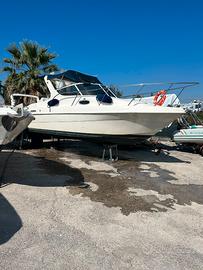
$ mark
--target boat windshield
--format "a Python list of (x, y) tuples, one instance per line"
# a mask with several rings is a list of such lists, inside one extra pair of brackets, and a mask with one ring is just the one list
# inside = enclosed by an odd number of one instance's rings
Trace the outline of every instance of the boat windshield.
[(76, 95), (80, 94), (85, 95), (95, 95), (107, 93), (110, 96), (114, 96), (112, 92), (105, 86), (98, 84), (81, 83), (73, 85), (60, 88), (62, 89), (57, 89), (58, 93), (62, 95)]
[(67, 95), (68, 97), (68, 95), (72, 96), (73, 95), (77, 95), (79, 94), (77, 88), (76, 89), (75, 85), (71, 85), (73, 86), (67, 86), (57, 90), (59, 94), (63, 95)]
[(110, 96), (114, 96), (113, 94), (106, 86), (98, 84), (78, 84), (77, 86), (80, 91), (83, 95), (95, 95), (107, 93)]
[(78, 84), (77, 86), (78, 88), (82, 94), (83, 95), (93, 95), (104, 94), (104, 92), (100, 85), (96, 84)]

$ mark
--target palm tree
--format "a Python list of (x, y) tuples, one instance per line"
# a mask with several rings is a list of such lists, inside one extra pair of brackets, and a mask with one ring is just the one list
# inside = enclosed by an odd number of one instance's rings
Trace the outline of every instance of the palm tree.
[(111, 84), (109, 87), (111, 91), (115, 94), (116, 94), (117, 97), (122, 97), (123, 96), (123, 92), (116, 86)]
[(48, 92), (43, 80), (40, 76), (58, 70), (57, 66), (51, 62), (56, 56), (55, 54), (48, 52), (47, 48), (42, 47), (35, 42), (29, 41), (23, 41), (18, 46), (15, 44), (10, 45), (7, 50), (11, 57), (3, 59), (5, 66), (3, 67), (3, 71), (9, 74), (5, 82), (5, 100), (8, 102), (9, 97), (11, 94), (16, 92), (26, 94), (32, 94), (40, 96), (47, 96)]

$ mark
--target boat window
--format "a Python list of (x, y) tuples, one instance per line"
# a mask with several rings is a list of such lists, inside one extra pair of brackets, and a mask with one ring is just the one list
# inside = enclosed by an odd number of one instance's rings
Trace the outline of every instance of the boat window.
[(100, 86), (101, 85), (89, 84), (78, 84), (77, 86), (82, 94), (85, 95), (93, 95), (104, 94), (104, 92)]
[(57, 90), (59, 94), (64, 95), (77, 95), (78, 93), (78, 92), (77, 88), (73, 85), (74, 86), (68, 86)]
[(72, 85), (72, 83), (67, 81), (67, 80), (58, 79), (55, 79), (51, 80), (52, 83), (55, 88), (56, 89), (60, 89), (64, 87)]

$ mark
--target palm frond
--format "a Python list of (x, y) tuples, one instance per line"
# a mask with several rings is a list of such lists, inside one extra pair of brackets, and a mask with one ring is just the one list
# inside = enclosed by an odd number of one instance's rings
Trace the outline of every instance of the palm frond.
[(20, 49), (15, 45), (17, 44), (11, 44), (7, 49), (7, 51), (11, 54), (14, 59), (19, 60), (20, 60), (21, 56), (21, 52)]
[(6, 66), (2, 68), (2, 72), (4, 72), (15, 73), (15, 69), (11, 67), (7, 66)]
[(47, 88), (43, 80), (38, 76), (45, 73), (49, 73), (53, 71), (57, 71), (58, 67), (51, 62), (56, 56), (55, 54), (48, 52), (48, 49), (41, 46), (35, 42), (24, 40), (17, 48), (17, 44), (10, 45), (7, 50), (11, 57), (7, 58), (4, 58), (4, 63), (8, 65), (3, 68), (3, 71), (9, 72), (9, 75), (6, 80), (5, 84), (9, 90), (9, 93), (13, 91), (14, 92), (16, 91), (22, 93), (39, 93), (39, 95), (44, 96), (48, 93)]
[(16, 62), (12, 59), (8, 58), (4, 58), (3, 61), (5, 63), (11, 64), (14, 65), (15, 63)]
[(48, 73), (52, 72), (57, 71), (59, 70), (57, 66), (58, 65), (52, 64), (48, 66), (45, 66), (43, 69), (44, 73)]

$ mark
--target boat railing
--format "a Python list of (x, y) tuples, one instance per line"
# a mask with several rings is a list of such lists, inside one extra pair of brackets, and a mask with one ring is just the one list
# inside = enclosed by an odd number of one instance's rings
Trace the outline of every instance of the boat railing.
[(181, 127), (182, 128), (190, 128), (190, 124), (189, 123), (184, 116), (181, 117), (177, 119), (179, 120), (177, 120), (179, 124)]
[[(74, 97), (73, 101), (71, 105), (72, 106), (78, 104), (78, 103), (82, 97), (89, 96), (96, 96), (99, 92), (100, 91), (104, 94), (117, 98), (116, 93), (115, 93), (107, 86), (102, 84), (94, 83), (87, 83), (87, 85), (95, 86), (95, 88), (87, 89), (80, 89), (79, 85), (86, 85), (86, 83), (81, 83), (81, 82), (79, 83), (72, 83), (68, 85), (64, 85), (61, 87), (56, 88), (55, 91), (57, 91), (57, 95), (56, 93), (52, 98), (56, 98), (58, 95), (62, 95), (67, 96)], [(74, 86), (75, 88), (73, 92), (69, 91), (68, 90), (69, 87), (73, 87)], [(67, 89), (67, 93), (66, 93), (62, 91), (66, 89)]]
[(179, 119), (182, 122), (180, 123), (184, 123), (187, 128), (193, 125), (201, 125), (202, 127), (203, 123), (201, 119), (200, 119), (196, 113), (191, 110), (187, 109), (186, 112), (186, 114)]
[(18, 113), (18, 117), (22, 117), (24, 114), (24, 107), (22, 103), (17, 105), (14, 107), (15, 106), (11, 107)]
[[(133, 88), (133, 93), (129, 95), (121, 96), (121, 98), (126, 98), (129, 100), (128, 105), (129, 107), (132, 103), (135, 105), (143, 102), (142, 100), (147, 97), (149, 98), (154, 96), (156, 94), (161, 90), (165, 90), (168, 95), (170, 92), (179, 90), (179, 93), (172, 98), (169, 102), (167, 106), (180, 106), (178, 98), (185, 88), (196, 86), (200, 83), (196, 82), (160, 82), (158, 83), (147, 83), (133, 84), (123, 85), (119, 86), (127, 88), (130, 87), (137, 88), (136, 92)], [(116, 93), (109, 87), (102, 84), (94, 83), (90, 83), (91, 86), (95, 86), (95, 88), (87, 89), (80, 89), (79, 85), (86, 84), (82, 82), (77, 83), (71, 83), (68, 85), (64, 85), (54, 90), (58, 92), (58, 94), (70, 96), (74, 96), (74, 100), (72, 103), (73, 106), (82, 97), (89, 95), (95, 95), (91, 93), (96, 93), (97, 90), (101, 90), (104, 93), (110, 96), (117, 98)], [(73, 92), (68, 92), (68, 88), (74, 86), (75, 88)], [(62, 91), (67, 88), (67, 93), (62, 93)], [(145, 99), (145, 104), (149, 102)], [(135, 103), (132, 102), (136, 100)], [(58, 95), (53, 95), (56, 96)]]
[[(82, 90), (78, 87), (81, 85), (83, 85), (86, 83), (72, 83), (72, 84), (61, 86), (63, 87), (57, 88), (56, 87), (56, 91), (59, 93), (65, 89), (71, 87), (75, 86), (75, 93), (66, 94), (69, 95), (78, 96), (91, 95), (90, 93), (94, 93), (95, 91), (99, 90), (103, 92), (108, 95), (110, 95), (116, 97), (117, 97), (116, 95), (108, 86), (96, 83), (91, 83), (88, 85), (95, 86), (95, 88), (84, 90), (86, 89)], [(88, 94), (84, 94), (83, 92), (87, 91)]]
[[(149, 97), (151, 96), (152, 97), (161, 90), (165, 90), (167, 94), (173, 91), (175, 91), (179, 90), (179, 93), (177, 94), (175, 99), (171, 102), (170, 106), (173, 106), (178, 98), (181, 94), (186, 88), (195, 86), (199, 84), (198, 82), (166, 82), (168, 83), (162, 82), (158, 82), (160, 83), (146, 83), (134, 84), (122, 85), (119, 87), (128, 88), (128, 92), (130, 87), (137, 88), (136, 93), (134, 89), (133, 90), (135, 93), (128, 95), (127, 95), (123, 98), (127, 98), (130, 99), (128, 106), (134, 101), (137, 99), (138, 99), (138, 101), (135, 105), (141, 102), (143, 98)], [(149, 89), (145, 91), (143, 90), (147, 88), (150, 88), (150, 91)]]
[(34, 95), (24, 94), (19, 93), (15, 93), (10, 96), (11, 100), (11, 105), (14, 106), (15, 106), (15, 97), (26, 97), (33, 98), (37, 100), (37, 103), (39, 101), (39, 97)]

